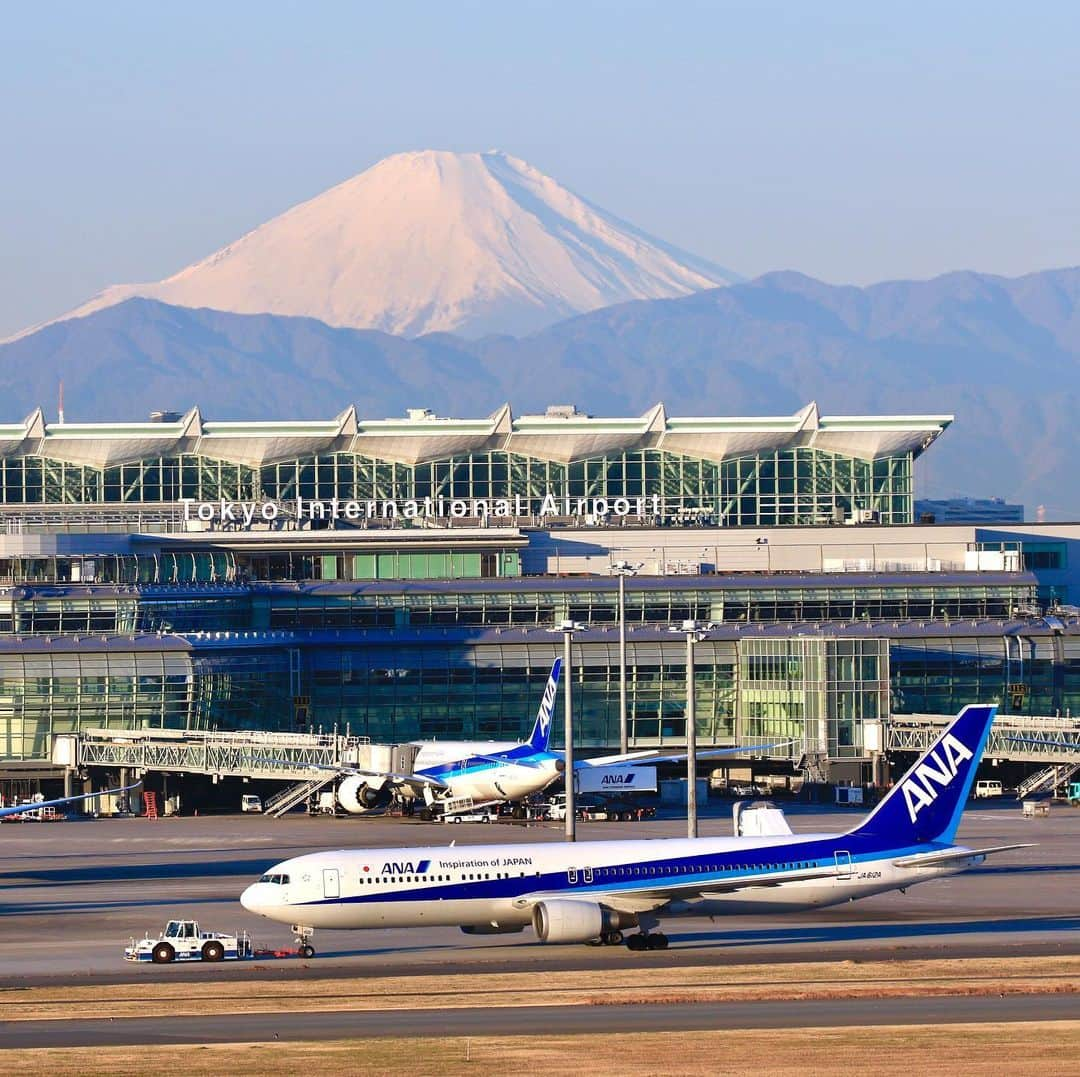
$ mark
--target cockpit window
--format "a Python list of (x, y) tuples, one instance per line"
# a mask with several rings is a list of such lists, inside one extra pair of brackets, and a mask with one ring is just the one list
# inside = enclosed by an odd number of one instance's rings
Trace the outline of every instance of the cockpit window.
[(288, 885), (290, 881), (289, 875), (285, 874), (266, 874), (260, 877), (259, 882), (282, 885)]

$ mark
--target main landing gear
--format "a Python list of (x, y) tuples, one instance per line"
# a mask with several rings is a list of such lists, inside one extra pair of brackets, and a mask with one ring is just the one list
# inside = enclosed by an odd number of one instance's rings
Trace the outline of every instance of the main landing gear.
[(626, 940), (627, 948), (633, 951), (660, 950), (668, 948), (668, 937), (661, 932), (641, 933), (630, 935)]
[(310, 941), (313, 936), (314, 929), (306, 926), (293, 924), (292, 927), (294, 934), (294, 941), (297, 946), (297, 952), (302, 958), (309, 959), (315, 957), (316, 951)]

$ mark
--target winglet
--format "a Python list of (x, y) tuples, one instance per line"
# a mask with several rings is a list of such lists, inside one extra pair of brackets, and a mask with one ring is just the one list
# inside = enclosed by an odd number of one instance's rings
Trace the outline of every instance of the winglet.
[(894, 848), (936, 842), (953, 843), (965, 805), (986, 745), (997, 708), (991, 705), (968, 705), (962, 711), (864, 821), (849, 833), (887, 840)]
[(561, 658), (556, 658), (553, 664), (537, 714), (536, 721), (528, 742), (533, 752), (547, 752), (549, 744), (553, 714), (555, 705), (557, 689), (562, 663)]

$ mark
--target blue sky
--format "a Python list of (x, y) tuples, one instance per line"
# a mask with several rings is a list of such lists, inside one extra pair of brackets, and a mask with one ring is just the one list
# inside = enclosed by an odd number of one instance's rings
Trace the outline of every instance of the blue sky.
[(1011, 275), (1080, 262), (1079, 4), (721, 2), (416, 3), (161, 2), (41, 3), (5, 7), (0, 72), (0, 336), (61, 313), (109, 284), (160, 278), (391, 153), (407, 149), (507, 150), (648, 231), (747, 275), (792, 267), (834, 282), (861, 282), (971, 268)]

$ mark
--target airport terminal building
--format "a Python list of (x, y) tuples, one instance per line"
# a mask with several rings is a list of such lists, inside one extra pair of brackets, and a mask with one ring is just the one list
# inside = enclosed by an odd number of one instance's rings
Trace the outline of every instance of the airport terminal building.
[(998, 702), (1004, 714), (1066, 718), (1080, 709), (1080, 625), (1070, 604), (1080, 598), (1079, 525), (915, 522), (913, 467), (952, 421), (946, 416), (826, 417), (812, 404), (792, 417), (688, 419), (669, 416), (661, 404), (636, 419), (594, 419), (568, 407), (516, 418), (508, 405), (486, 419), (445, 420), (420, 409), (399, 420), (360, 420), (354, 407), (326, 422), (210, 422), (196, 410), (139, 424), (47, 424), (40, 412), (0, 430), (0, 759), (6, 775), (48, 770), (55, 735), (90, 729), (341, 731), (391, 744), (418, 738), (516, 739), (528, 729), (566, 623), (572, 623), (577, 744), (597, 750), (619, 745), (620, 621), (625, 623), (629, 743), (642, 748), (686, 743), (685, 621), (699, 625), (694, 674), (699, 744), (794, 742), (791, 760), (814, 753), (837, 767), (869, 757), (867, 729), (895, 715), (946, 714), (973, 700)]

